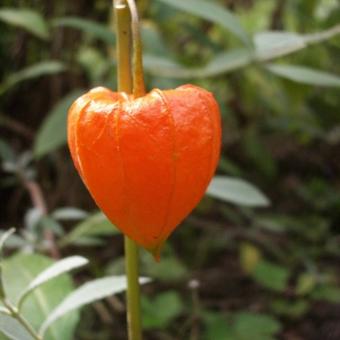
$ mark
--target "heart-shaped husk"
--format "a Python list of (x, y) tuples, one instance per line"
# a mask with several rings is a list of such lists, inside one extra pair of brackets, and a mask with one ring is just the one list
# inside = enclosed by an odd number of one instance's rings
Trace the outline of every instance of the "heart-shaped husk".
[(205, 90), (192, 85), (185, 85), (175, 89), (162, 91), (155, 89), (146, 95), (136, 99), (124, 93), (117, 93), (101, 87), (92, 90), (76, 100), (68, 112), (68, 142), (74, 163), (82, 179), (98, 206), (106, 215), (122, 232), (152, 253), (155, 258), (159, 258), (162, 245), (174, 229), (193, 209), (200, 201), (215, 171), (219, 157), (221, 140), (221, 128), (219, 108), (212, 94)]

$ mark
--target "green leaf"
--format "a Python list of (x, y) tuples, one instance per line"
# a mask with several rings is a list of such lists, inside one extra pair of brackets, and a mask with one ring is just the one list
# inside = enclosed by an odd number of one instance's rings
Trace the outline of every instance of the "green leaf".
[(297, 295), (305, 295), (311, 292), (314, 288), (317, 282), (317, 279), (315, 275), (306, 272), (299, 275), (296, 286), (295, 291)]
[(314, 290), (312, 294), (312, 298), (316, 300), (323, 300), (327, 301), (331, 303), (339, 304), (340, 302), (340, 288), (337, 286), (329, 284), (322, 284), (317, 287)]
[(281, 325), (276, 319), (269, 315), (261, 314), (256, 314), (244, 312), (240, 312), (235, 315), (233, 326), (233, 332), (236, 340), (248, 340), (251, 333), (251, 340), (263, 340), (270, 339), (281, 330)]
[[(146, 251), (141, 254), (141, 268), (142, 272), (146, 274), (146, 276), (162, 281), (167, 282), (171, 282), (186, 279), (188, 275), (188, 271), (184, 264), (177, 258), (174, 252), (168, 245), (162, 251), (162, 257), (160, 262), (155, 263), (154, 258), (149, 255)], [(171, 268), (171, 270), (168, 269)]]
[(170, 6), (176, 7), (178, 9), (212, 22), (221, 26), (227, 29), (241, 40), (244, 44), (248, 46), (252, 46), (251, 40), (240, 24), (240, 23), (236, 16), (224, 7), (216, 3), (212, 3), (211, 1), (201, 0), (158, 0)]
[(290, 32), (272, 31), (267, 32), (263, 32), (257, 33), (254, 37), (254, 41), (257, 59), (261, 61), (265, 61), (284, 56), (297, 51), (308, 46), (304, 37), (304, 36), (297, 33)]
[(340, 76), (334, 75), (324, 72), (301, 66), (292, 65), (272, 64), (266, 65), (266, 69), (275, 74), (282, 77), (299, 83), (311, 85), (330, 87), (340, 87)]
[(38, 37), (45, 40), (49, 38), (49, 32), (47, 24), (43, 17), (37, 12), (30, 9), (16, 8), (0, 8), (0, 19), (8, 24), (18, 27), (22, 28), (33, 34)]
[(239, 253), (240, 251), (240, 263), (241, 267), (245, 273), (249, 274), (253, 272), (258, 264), (262, 257), (262, 254), (259, 248), (250, 243), (246, 242), (243, 242), (240, 246)]
[(315, 44), (331, 38), (340, 33), (340, 25), (336, 26), (324, 31), (311, 34), (301, 34), (292, 32), (280, 31), (268, 31), (255, 34), (253, 41), (254, 40), (256, 59), (260, 61), (267, 61), (293, 53), (305, 48), (312, 44)]
[(232, 330), (231, 326), (227, 323), (227, 317), (220, 313), (211, 312), (207, 312), (202, 316), (204, 317), (205, 333), (204, 340), (236, 340)]
[(274, 291), (282, 292), (286, 289), (290, 273), (286, 268), (270, 262), (269, 261), (261, 260), (257, 265), (255, 269), (252, 273), (254, 280), (264, 287), (270, 289)]
[(75, 90), (59, 101), (52, 109), (48, 114), (44, 120), (38, 132), (34, 145), (34, 153), (38, 158), (43, 156), (53, 151), (59, 147), (65, 144), (67, 139), (66, 125), (67, 119), (67, 113), (69, 108), (75, 99), (81, 95), (84, 92), (80, 90)]
[[(264, 62), (293, 53), (306, 47), (310, 44), (320, 42), (337, 34), (340, 29), (336, 27), (326, 31), (317, 33), (310, 35), (303, 35), (296, 33), (288, 32), (272, 31), (257, 33), (254, 38), (255, 51), (244, 48), (236, 49), (220, 53), (215, 56), (204, 67), (189, 68), (176, 62), (170, 58), (165, 56), (170, 53), (164, 53), (165, 49), (161, 44), (159, 36), (154, 32), (145, 32), (146, 39), (150, 36), (151, 41), (156, 40), (148, 44), (148, 51), (144, 56), (144, 66), (147, 72), (158, 77), (163, 77), (176, 79), (199, 78), (211, 77), (233, 71), (246, 66), (255, 61)], [(189, 2), (181, 1), (181, 6), (187, 7)], [(159, 0), (165, 2), (170, 4), (170, 0)], [(151, 48), (154, 43), (159, 48)]]
[(34, 340), (33, 338), (23, 326), (15, 319), (9, 316), (4, 314), (0, 314), (0, 331), (10, 339), (15, 340)]
[(252, 60), (252, 55), (247, 49), (235, 49), (230, 51), (218, 54), (209, 62), (205, 66), (197, 68), (187, 68), (165, 57), (147, 54), (144, 57), (144, 66), (147, 72), (153, 75), (161, 77), (184, 79), (187, 78), (200, 78), (211, 77), (230, 72), (249, 64)]
[(308, 312), (310, 305), (309, 301), (302, 300), (290, 300), (283, 298), (282, 298), (274, 300), (271, 304), (271, 308), (275, 314), (293, 319), (302, 317), (304, 314)]
[(106, 26), (90, 20), (76, 17), (63, 17), (61, 18), (57, 18), (52, 21), (52, 25), (56, 27), (62, 26), (64, 27), (68, 27), (80, 30), (92, 36), (105, 42), (111, 46), (115, 45), (115, 36), (110, 28)]
[(52, 212), (51, 217), (57, 220), (79, 220), (88, 217), (88, 213), (84, 210), (72, 207), (63, 207), (57, 209)]
[(102, 212), (97, 212), (90, 216), (84, 221), (75, 226), (73, 230), (62, 239), (60, 243), (63, 246), (70, 244), (77, 244), (81, 243), (81, 240), (85, 238), (86, 239), (91, 236), (95, 236), (116, 235), (118, 231)]
[[(58, 319), (69, 312), (82, 307), (86, 305), (112, 295), (122, 292), (126, 290), (127, 282), (125, 276), (112, 276), (91, 281), (86, 283), (74, 291), (69, 295), (53, 310), (41, 327), (39, 333), (43, 336), (48, 328)], [(140, 277), (139, 280), (140, 284), (144, 284), (151, 281), (147, 278)]]
[(214, 76), (230, 72), (240, 68), (250, 63), (253, 58), (253, 54), (246, 49), (234, 49), (229, 51), (221, 53), (217, 55), (212, 59), (210, 61), (203, 69), (196, 71), (197, 75), (195, 76), (205, 78), (203, 77)]
[(154, 299), (150, 300), (145, 297), (142, 301), (143, 319), (143, 326), (147, 329), (157, 328), (164, 329), (171, 321), (182, 313), (183, 309), (183, 303), (178, 294), (174, 291), (170, 291), (165, 293), (160, 294)]
[[(24, 239), (20, 236), (16, 234), (12, 234), (10, 238), (7, 238), (5, 246), (7, 247), (5, 248), (20, 248), (27, 244), (25, 239)], [(2, 237), (5, 233), (6, 232), (0, 231), (0, 237)]]
[(40, 286), (62, 274), (63, 274), (72, 270), (84, 266), (89, 262), (86, 258), (79, 256), (70, 256), (72, 257), (65, 258), (53, 264), (35, 277), (35, 278), (22, 293), (18, 302), (19, 310), (22, 305), (25, 299), (36, 289)]
[[(24, 254), (20, 254), (11, 257), (3, 262), (3, 278), (6, 295), (13, 304), (17, 303), (20, 296), (24, 290), (34, 279), (41, 272), (53, 264), (52, 260), (42, 255)], [(51, 312), (73, 289), (73, 285), (71, 279), (66, 273), (61, 276), (48, 282), (34, 291), (27, 299), (22, 309), (22, 314), (36, 330)], [(79, 318), (79, 314), (75, 312), (61, 319), (51, 327), (44, 340), (69, 340), (74, 339), (74, 331)]]
[(239, 205), (254, 207), (264, 207), (269, 205), (270, 203), (267, 197), (263, 194), (255, 187), (251, 184), (245, 181), (240, 179), (223, 176), (215, 176), (209, 186), (207, 190), (207, 195), (221, 200)]
[(35, 64), (27, 67), (15, 73), (12, 73), (0, 86), (0, 95), (2, 94), (12, 87), (23, 81), (32, 79), (47, 75), (59, 73), (66, 69), (64, 65), (58, 61), (49, 60), (51, 61), (46, 61)]
[(167, 46), (163, 40), (161, 35), (156, 25), (150, 22), (143, 22), (141, 32), (143, 44), (143, 48), (146, 53), (154, 54), (156, 55), (163, 56), (171, 54)]
[(111, 65), (106, 56), (96, 48), (88, 46), (81, 46), (77, 53), (76, 59), (78, 63), (82, 66), (86, 73), (92, 84), (98, 84), (102, 83), (102, 80), (105, 74), (111, 66)]
[(143, 55), (143, 62), (145, 70), (149, 73), (156, 76), (175, 78), (191, 78), (191, 70), (180, 65), (174, 61), (168, 58), (156, 55), (148, 54)]
[(13, 234), (14, 234), (16, 230), (14, 229), (16, 228), (12, 228), (2, 234), (0, 238), (0, 258), (1, 256), (4, 245), (8, 238), (9, 239), (12, 235)]

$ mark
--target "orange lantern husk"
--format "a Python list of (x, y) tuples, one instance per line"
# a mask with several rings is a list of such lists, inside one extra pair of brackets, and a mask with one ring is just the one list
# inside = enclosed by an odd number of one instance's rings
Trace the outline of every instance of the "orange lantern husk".
[(131, 95), (121, 92), (114, 92), (102, 87), (95, 88), (77, 99), (70, 108), (68, 116), (68, 142), (73, 161), (84, 183), (98, 206), (113, 224), (136, 243), (145, 248), (158, 259), (162, 245), (171, 233), (201, 200), (214, 173), (219, 159), (221, 140), (221, 122), (218, 104), (210, 92), (193, 85), (185, 85), (172, 90), (154, 90), (142, 97), (134, 99)]

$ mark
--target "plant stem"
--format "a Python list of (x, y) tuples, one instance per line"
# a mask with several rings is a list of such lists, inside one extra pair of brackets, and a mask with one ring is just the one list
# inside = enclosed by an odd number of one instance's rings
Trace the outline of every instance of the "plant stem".
[(140, 28), (138, 12), (136, 5), (134, 0), (126, 0), (128, 4), (130, 10), (132, 23), (132, 30), (133, 52), (133, 93), (135, 98), (142, 97), (145, 93), (144, 74), (143, 65), (142, 42), (140, 31)]
[[(114, 0), (114, 6), (116, 26), (117, 51), (118, 79), (118, 90), (128, 93), (132, 93), (131, 48), (131, 17), (127, 3), (123, 0)], [(142, 333), (140, 305), (139, 269), (138, 256), (138, 248), (135, 242), (125, 236), (125, 258), (127, 281), (127, 314), (128, 332), (129, 340), (142, 340)], [(134, 66), (134, 72), (136, 69)]]
[(114, 0), (115, 23), (116, 35), (116, 42), (117, 64), (117, 72), (118, 90), (129, 94), (132, 93), (132, 82), (131, 59), (131, 18), (128, 6), (124, 0)]
[(13, 304), (9, 303), (6, 299), (3, 299), (2, 301), (4, 305), (8, 310), (9, 311), (11, 316), (17, 320), (27, 331), (35, 340), (42, 340), (42, 339), (36, 332), (33, 328), (22, 315), (18, 312), (16, 308), (11, 305)]
[(125, 236), (125, 260), (127, 280), (127, 316), (128, 326), (129, 340), (142, 340), (142, 327), (141, 323), (140, 302), (140, 290), (138, 278), (139, 278), (138, 261), (138, 247), (134, 241)]

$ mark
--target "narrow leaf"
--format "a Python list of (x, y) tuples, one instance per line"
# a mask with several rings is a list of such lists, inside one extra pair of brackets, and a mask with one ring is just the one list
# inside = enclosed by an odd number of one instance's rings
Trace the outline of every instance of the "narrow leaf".
[[(42, 337), (50, 325), (62, 316), (73, 310), (78, 309), (86, 305), (109, 296), (122, 292), (126, 290), (127, 282), (125, 276), (112, 276), (94, 280), (84, 284), (73, 292), (62, 301), (48, 317), (41, 327), (39, 332)], [(140, 284), (145, 284), (151, 280), (143, 277), (139, 279)]]
[(0, 331), (6, 336), (10, 339), (15, 340), (33, 340), (33, 338), (23, 326), (15, 319), (10, 316), (4, 314), (0, 314)]
[(190, 14), (195, 15), (219, 25), (227, 29), (241, 40), (244, 44), (248, 46), (252, 46), (251, 40), (249, 38), (246, 32), (245, 32), (236, 16), (225, 8), (219, 4), (204, 0), (158, 0), (170, 6), (176, 7), (177, 9), (182, 10)]
[(269, 31), (257, 33), (253, 38), (254, 42), (257, 60), (262, 61), (267, 61), (293, 53), (305, 48), (313, 44), (319, 43), (325, 40), (332, 38), (340, 33), (340, 24), (327, 30), (311, 34), (301, 34), (293, 32), (281, 31)]
[(251, 184), (245, 181), (240, 179), (223, 176), (215, 176), (209, 186), (207, 190), (207, 194), (213, 197), (229, 202), (240, 205), (248, 206), (253, 207), (264, 207), (269, 205), (270, 203), (267, 197)]
[[(69, 274), (63, 274), (49, 281), (35, 289), (33, 293), (29, 295), (21, 309), (21, 314), (31, 325), (34, 329), (38, 329), (48, 316), (65, 297), (75, 289)], [(28, 254), (20, 253), (4, 260), (3, 265), (3, 279), (6, 296), (13, 304), (17, 304), (19, 298), (22, 293), (39, 274), (54, 263), (50, 258), (36, 254)], [(65, 318), (61, 318), (51, 326), (45, 336), (46, 340), (70, 340), (74, 339), (74, 333), (79, 317), (78, 311), (73, 311)]]
[(41, 76), (59, 73), (65, 70), (65, 66), (61, 62), (57, 61), (51, 61), (47, 61), (38, 63), (23, 69), (13, 74), (6, 79), (5, 82), (0, 85), (0, 95), (2, 94), (10, 88), (25, 80), (37, 78)]
[(144, 54), (143, 59), (144, 67), (147, 72), (153, 75), (161, 77), (182, 78), (190, 78), (192, 75), (191, 70), (182, 66), (169, 58), (151, 54)]
[(256, 55), (258, 60), (263, 61), (269, 60), (286, 55), (307, 47), (307, 44), (303, 36), (296, 33), (291, 32), (275, 31), (270, 31), (266, 32), (257, 33), (254, 37), (254, 42), (256, 51)]
[(209, 62), (205, 66), (196, 68), (187, 68), (167, 58), (159, 56), (146, 54), (144, 57), (144, 66), (148, 73), (157, 76), (182, 79), (189, 78), (202, 78), (215, 76), (233, 71), (250, 63), (253, 58), (252, 53), (245, 49), (235, 49), (230, 51), (218, 54)]
[(82, 267), (88, 263), (88, 261), (86, 258), (79, 256), (72, 256), (61, 260), (55, 263), (46, 269), (35, 278), (28, 286), (23, 292), (19, 299), (18, 304), (19, 310), (22, 305), (25, 299), (30, 293), (43, 284), (56, 277), (60, 275), (70, 271), (76, 268)]
[[(11, 234), (10, 238), (7, 238), (6, 242), (5, 243), (6, 248), (21, 248), (26, 245), (27, 245), (27, 241), (22, 237), (16, 234)], [(0, 237), (2, 237), (3, 236), (5, 232), (0, 231)]]
[(5, 243), (10, 236), (16, 232), (15, 228), (12, 228), (2, 234), (0, 240), (0, 255), (1, 257), (2, 250), (4, 246)]
[(61, 18), (57, 18), (52, 21), (52, 25), (56, 27), (62, 26), (64, 27), (68, 27), (80, 30), (88, 34), (92, 35), (92, 36), (105, 42), (110, 45), (115, 45), (115, 36), (110, 28), (106, 26), (93, 21), (81, 18), (75, 17), (63, 17)]
[(82, 241), (88, 239), (88, 237), (96, 236), (115, 235), (118, 231), (107, 218), (102, 212), (97, 212), (88, 217), (85, 221), (80, 222), (74, 229), (61, 240), (60, 244), (63, 246), (70, 244), (82, 244)]
[(52, 215), (51, 213), (52, 218), (56, 219), (57, 220), (78, 220), (86, 218), (89, 214), (85, 211), (77, 208), (71, 207), (62, 207), (64, 208), (59, 208), (53, 211)]
[(37, 12), (30, 9), (8, 8), (0, 8), (0, 19), (8, 24), (18, 27), (20, 27), (28, 31), (38, 37), (44, 39), (49, 39), (49, 33), (47, 24), (43, 17)]
[(266, 66), (266, 69), (275, 74), (284, 78), (300, 83), (311, 85), (323, 86), (328, 87), (340, 87), (340, 76), (333, 75), (328, 73), (301, 66), (292, 65), (274, 64), (270, 64)]
[(68, 110), (73, 101), (82, 94), (82, 90), (75, 90), (60, 100), (52, 109), (48, 114), (42, 124), (38, 132), (34, 145), (34, 153), (37, 158), (41, 157), (53, 151), (59, 147), (65, 144), (67, 139), (66, 127), (67, 115)]

